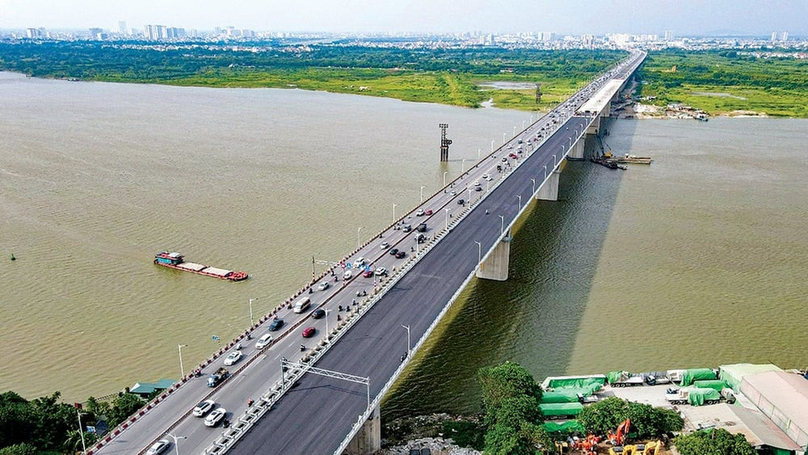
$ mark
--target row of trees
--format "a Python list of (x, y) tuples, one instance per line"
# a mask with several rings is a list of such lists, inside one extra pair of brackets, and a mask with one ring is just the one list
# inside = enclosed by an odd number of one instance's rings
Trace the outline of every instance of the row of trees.
[(593, 50), (573, 50), (557, 51), (487, 47), (455, 49), (408, 49), (368, 47), (352, 45), (322, 45), (290, 46), (268, 43), (253, 43), (262, 50), (254, 53), (246, 43), (243, 51), (233, 50), (231, 46), (200, 43), (179, 48), (155, 49), (148, 43), (131, 42), (116, 44), (89, 42), (46, 42), (40, 43), (24, 41), (12, 43), (0, 43), (0, 68), (41, 77), (73, 77), (85, 79), (144, 81), (168, 81), (185, 78), (216, 70), (226, 73), (233, 68), (251, 71), (294, 71), (312, 68), (380, 69), (400, 71), (451, 71), (460, 73), (491, 76), (498, 75), (505, 78), (539, 74), (543, 77), (569, 79), (572, 74), (582, 79), (590, 78), (625, 55), (623, 51)]
[[(11, 390), (0, 395), (0, 455), (37, 453), (49, 451), (53, 452), (72, 453), (81, 450), (81, 436), (77, 409), (72, 405), (60, 402), (61, 395), (58, 391), (51, 395), (34, 399), (29, 401)], [(100, 419), (105, 420), (110, 427), (115, 427), (144, 405), (144, 401), (136, 395), (129, 393), (122, 393), (111, 402), (100, 402), (91, 396), (88, 400), (86, 408), (81, 410), (82, 431), (89, 425), (93, 425)], [(84, 431), (85, 444), (89, 445), (95, 442), (96, 435)]]

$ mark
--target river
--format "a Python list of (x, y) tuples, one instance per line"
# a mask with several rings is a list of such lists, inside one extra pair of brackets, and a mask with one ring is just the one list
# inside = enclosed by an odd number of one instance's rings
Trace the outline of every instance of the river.
[[(29, 398), (60, 390), (68, 401), (103, 395), (140, 381), (179, 377), (179, 343), (186, 371), (218, 347), (212, 335), (228, 340), (249, 323), (249, 298), (256, 315), (268, 311), (310, 279), (311, 259), (336, 260), (403, 211), (419, 203), (421, 185), (429, 195), (482, 153), (531, 118), (526, 113), (493, 109), (474, 110), (367, 97), (275, 89), (213, 89), (39, 80), (0, 72), (4, 117), (0, 124), (0, 300), (1, 390), (14, 390)], [(774, 362), (786, 367), (807, 364), (802, 323), (806, 318), (808, 249), (803, 242), (808, 203), (806, 157), (801, 148), (808, 139), (807, 120), (714, 119), (707, 123), (688, 121), (615, 121), (605, 142), (616, 152), (654, 156), (653, 165), (616, 172), (584, 163), (570, 163), (563, 174), (559, 203), (541, 202), (523, 222), (513, 245), (509, 282), (474, 281), (432, 342), (429, 351), (384, 407), (387, 414), (440, 411), (471, 412), (478, 408), (477, 368), (505, 360), (519, 361), (536, 375), (716, 365), (733, 361)], [(251, 273), (249, 280), (238, 284), (156, 267), (150, 261), (160, 249), (181, 250), (188, 260)], [(449, 123), (452, 162), (439, 164), (439, 123)]]

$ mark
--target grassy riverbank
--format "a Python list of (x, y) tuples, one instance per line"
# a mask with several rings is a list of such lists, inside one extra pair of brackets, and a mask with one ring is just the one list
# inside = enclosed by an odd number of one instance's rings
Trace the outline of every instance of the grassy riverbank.
[[(553, 51), (480, 47), (456, 49), (411, 49), (331, 45), (281, 46), (276, 43), (258, 43), (254, 46), (241, 45), (237, 48), (219, 43), (192, 43), (174, 46), (164, 46), (141, 42), (121, 43), (69, 42), (19, 43), (0, 43), (0, 68), (39, 77), (135, 83), (151, 83), (185, 86), (260, 88), (294, 88), (395, 98), (407, 101), (438, 103), (477, 108), (490, 99), (496, 107), (529, 110), (548, 110), (598, 74), (624, 57), (624, 51), (588, 50)], [(484, 85), (493, 82), (510, 82), (518, 85), (494, 89)], [(541, 84), (542, 95), (540, 103), (536, 103), (535, 86)]]
[(706, 111), (712, 115), (736, 115), (750, 113), (763, 113), (769, 116), (808, 118), (808, 106), (804, 102), (808, 94), (808, 62), (792, 58), (759, 58), (734, 51), (719, 51), (689, 52), (677, 50), (650, 53), (641, 70), (641, 77), (644, 82), (640, 87), (640, 94), (657, 98), (646, 102), (662, 106), (672, 103), (683, 103)]

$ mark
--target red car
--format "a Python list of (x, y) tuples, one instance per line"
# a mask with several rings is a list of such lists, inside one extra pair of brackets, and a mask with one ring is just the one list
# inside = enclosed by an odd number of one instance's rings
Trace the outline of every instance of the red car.
[(309, 338), (315, 335), (316, 331), (316, 327), (308, 327), (303, 330), (302, 335), (305, 338)]
[(431, 210), (426, 210), (425, 215), (429, 216), (433, 214), (433, 211)]
[(372, 277), (374, 273), (373, 270), (367, 269), (369, 270), (364, 271), (362, 275), (364, 276), (362, 277), (368, 278)]

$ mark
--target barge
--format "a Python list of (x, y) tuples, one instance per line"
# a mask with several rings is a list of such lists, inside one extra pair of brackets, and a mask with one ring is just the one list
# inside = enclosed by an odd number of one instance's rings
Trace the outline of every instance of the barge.
[(230, 281), (241, 281), (248, 278), (248, 274), (244, 272), (227, 270), (190, 262), (185, 262), (182, 253), (162, 251), (155, 255), (154, 263), (158, 265), (175, 269), (223, 279)]

